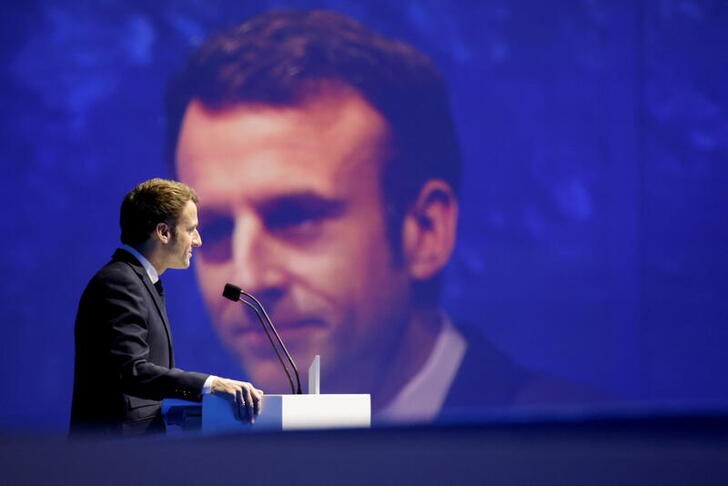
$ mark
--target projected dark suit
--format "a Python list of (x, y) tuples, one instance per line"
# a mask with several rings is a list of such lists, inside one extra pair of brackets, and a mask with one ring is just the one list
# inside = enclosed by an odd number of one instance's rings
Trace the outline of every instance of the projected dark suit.
[(71, 435), (87, 432), (132, 435), (164, 431), (160, 402), (164, 397), (200, 401), (202, 387), (208, 375), (174, 368), (173, 344), (164, 302), (140, 262), (125, 250), (117, 250), (110, 261), (91, 279), (80, 300), (75, 327), (76, 361), (71, 420)]
[(580, 405), (609, 402), (611, 398), (606, 393), (527, 369), (515, 362), (492, 344), (470, 328), (459, 328), (468, 342), (468, 349), (449, 391), (440, 415), (443, 419), (460, 417), (487, 412), (489, 408), (499, 408), (517, 406)]

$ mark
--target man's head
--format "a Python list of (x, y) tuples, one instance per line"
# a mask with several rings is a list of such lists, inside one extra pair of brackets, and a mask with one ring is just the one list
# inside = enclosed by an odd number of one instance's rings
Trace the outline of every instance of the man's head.
[(405, 44), (379, 36), (343, 15), (320, 11), (307, 13), (283, 12), (266, 14), (211, 38), (193, 55), (186, 70), (171, 86), (169, 99), (170, 141), (180, 178), (194, 185), (204, 197), (201, 219), (208, 243), (197, 266), (199, 280), (214, 322), (226, 342), (239, 356), (255, 381), (271, 389), (267, 382), (280, 374), (257, 330), (238, 306), (231, 306), (218, 296), (227, 280), (258, 294), (267, 305), (297, 358), (307, 363), (313, 354), (321, 354), (331, 367), (367, 374), (362, 365), (399, 351), (417, 308), (436, 308), (437, 280), (453, 249), (457, 211), (455, 195), (461, 163), (445, 87), (437, 70), (425, 56)]
[(197, 229), (197, 206), (200, 200), (192, 188), (180, 182), (156, 178), (141, 183), (126, 195), (122, 203), (120, 213), (121, 241), (142, 251), (152, 262), (160, 273), (169, 268), (185, 268), (189, 267), (192, 248), (201, 245), (201, 239)]

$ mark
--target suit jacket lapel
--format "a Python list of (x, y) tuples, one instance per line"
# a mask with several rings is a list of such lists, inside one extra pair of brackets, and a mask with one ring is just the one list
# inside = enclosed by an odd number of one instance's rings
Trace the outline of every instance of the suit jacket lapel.
[(174, 359), (172, 338), (171, 331), (165, 304), (161, 297), (152, 283), (146, 271), (139, 261), (131, 254), (121, 249), (117, 249), (113, 256), (114, 259), (121, 260), (129, 264), (143, 283), (147, 291), (151, 296), (153, 301), (162, 321), (167, 338), (169, 350), (170, 362), (170, 368), (174, 366)]
[(170, 361), (170, 368), (174, 367), (174, 359), (172, 339), (171, 331), (166, 309), (165, 303), (152, 283), (143, 267), (142, 267), (140, 272), (137, 270), (144, 283), (147, 290), (151, 295), (163, 322), (168, 341)]

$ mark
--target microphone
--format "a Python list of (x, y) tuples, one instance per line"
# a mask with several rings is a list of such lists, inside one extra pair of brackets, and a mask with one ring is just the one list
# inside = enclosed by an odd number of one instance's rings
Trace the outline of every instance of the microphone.
[(242, 289), (230, 283), (226, 283), (224, 287), (222, 295), (226, 298), (233, 301), (238, 301), (242, 293)]
[[(281, 364), (291, 386), (292, 394), (302, 394), (299, 373), (293, 359), (287, 349), (261, 302), (251, 294), (232, 284), (226, 283), (224, 287), (222, 295), (229, 300), (242, 302), (251, 308), (255, 313), (269, 340)], [(296, 379), (296, 383), (297, 387), (294, 387), (290, 372), (286, 366), (272, 337), (269, 331), (272, 331), (277, 342), (286, 356), (288, 362), (292, 368)], [(253, 302), (246, 299), (244, 297), (250, 298)]]

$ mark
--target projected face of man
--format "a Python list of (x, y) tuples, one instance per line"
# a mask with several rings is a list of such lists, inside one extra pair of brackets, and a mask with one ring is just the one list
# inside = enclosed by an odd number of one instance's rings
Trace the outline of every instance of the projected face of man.
[(288, 392), (287, 381), (258, 322), (243, 306), (220, 297), (225, 283), (232, 282), (261, 299), (300, 368), (306, 368), (315, 354), (322, 355), (322, 391), (372, 392), (373, 383), (387, 373), (397, 350), (409, 318), (410, 278), (404, 265), (395, 265), (386, 232), (380, 178), (382, 146), (388, 132), (385, 120), (351, 89), (336, 96), (319, 97), (294, 108), (244, 104), (224, 111), (209, 111), (196, 100), (187, 107), (176, 152), (180, 179), (196, 188), (201, 200), (200, 213), (201, 232), (207, 238), (195, 268), (213, 322), (226, 345), (236, 354), (253, 381), (271, 392)]

